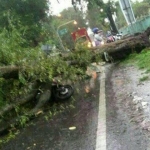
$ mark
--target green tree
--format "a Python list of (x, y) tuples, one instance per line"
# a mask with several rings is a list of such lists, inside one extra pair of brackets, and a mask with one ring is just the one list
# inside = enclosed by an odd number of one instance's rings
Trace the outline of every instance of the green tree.
[(42, 22), (46, 20), (47, 16), (48, 8), (49, 10), (48, 4), (48, 0), (35, 0), (37, 1), (31, 0), (1, 0), (0, 3), (0, 28), (1, 32), (5, 27), (10, 33), (12, 29), (12, 26), (17, 28), (22, 34), (22, 37), (26, 39), (26, 46), (29, 45), (36, 46), (41, 39), (40, 38), (40, 34), (42, 30)]
[(83, 13), (79, 11), (80, 10), (76, 11), (72, 8), (69, 8), (65, 10), (61, 13), (62, 15), (62, 20), (64, 17), (65, 22), (72, 20), (74, 20), (78, 23), (76, 25), (72, 23), (73, 24), (69, 24), (65, 26), (62, 27), (65, 28), (66, 26), (67, 32), (68, 30), (67, 34), (63, 35), (62, 38), (65, 43), (66, 47), (67, 45), (69, 49), (72, 49), (74, 46), (74, 42), (71, 36), (71, 33), (77, 30), (79, 29), (77, 28), (81, 28), (85, 27), (85, 28), (87, 27), (86, 22), (86, 20), (84, 18), (84, 13)]
[(92, 7), (89, 9), (88, 9), (87, 13), (87, 17), (86, 17), (89, 23), (89, 25), (91, 28), (98, 27), (99, 29), (108, 30), (109, 27), (107, 22), (105, 21), (106, 15), (103, 11), (103, 8), (98, 7), (94, 6)]
[[(112, 15), (113, 15), (115, 10), (114, 3), (114, 2), (110, 0), (106, 3), (102, 2), (104, 1), (96, 0), (86, 0), (84, 1), (88, 2), (88, 9), (94, 8), (96, 7), (104, 10), (104, 14), (106, 14), (102, 17), (106, 16), (104, 17), (107, 18), (109, 20), (110, 26), (113, 31), (113, 32), (118, 33), (118, 30), (117, 29)], [(81, 0), (72, 0), (72, 3), (74, 7), (78, 5), (78, 4), (82, 5)]]
[[(87, 27), (86, 24), (86, 20), (84, 19), (84, 15), (83, 13), (79, 11), (75, 11), (71, 6), (70, 8), (66, 9), (61, 12), (61, 17), (55, 16), (51, 17), (53, 18), (53, 28), (55, 31), (56, 32), (59, 26), (64, 25), (62, 27), (59, 28), (59, 31), (64, 30), (65, 28), (66, 32), (66, 33), (62, 35), (60, 35), (61, 39), (63, 42), (64, 46), (70, 49), (72, 49), (74, 46), (74, 42), (71, 36), (71, 33), (75, 31), (79, 28)], [(70, 24), (62, 25), (70, 21), (72, 20), (74, 20), (78, 23), (76, 25), (72, 23), (74, 22), (68, 23)]]
[(135, 15), (135, 19), (136, 18), (147, 15), (149, 14), (150, 6), (149, 2), (146, 0), (142, 2), (135, 1), (137, 2), (132, 3), (133, 10)]

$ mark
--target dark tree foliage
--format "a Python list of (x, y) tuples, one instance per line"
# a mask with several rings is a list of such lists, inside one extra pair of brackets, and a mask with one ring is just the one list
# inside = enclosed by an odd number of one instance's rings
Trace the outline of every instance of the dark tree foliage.
[(24, 39), (26, 39), (27, 43), (26, 44), (31, 46), (36, 46), (38, 43), (40, 39), (40, 34), (42, 27), (42, 22), (45, 21), (46, 17), (47, 17), (48, 5), (48, 0), (6, 0), (1, 0), (0, 3), (0, 28), (1, 32), (5, 27), (9, 32), (11, 32), (12, 26), (16, 28), (21, 32)]

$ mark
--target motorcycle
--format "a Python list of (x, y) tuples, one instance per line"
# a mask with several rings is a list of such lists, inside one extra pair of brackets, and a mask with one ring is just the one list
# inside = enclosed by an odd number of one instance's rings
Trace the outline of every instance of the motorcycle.
[(107, 37), (107, 43), (114, 42), (115, 40), (115, 38), (111, 35)]
[(122, 38), (122, 34), (118, 34), (114, 35), (115, 40), (120, 40)]
[[(73, 87), (72, 86), (67, 84), (63, 85), (57, 82), (52, 82), (52, 84), (46, 84), (48, 85), (43, 84), (43, 87), (39, 89), (38, 89), (36, 97), (36, 100), (39, 101), (37, 102), (41, 104), (42, 102), (42, 104), (47, 102), (49, 101), (54, 102), (58, 102), (62, 101), (67, 100), (73, 95), (74, 91)], [(48, 92), (44, 92), (43, 89), (45, 89), (45, 86), (47, 90), (46, 91)], [(49, 92), (50, 91), (52, 92)]]
[(72, 86), (68, 84), (64, 85), (58, 84), (57, 82), (53, 82), (51, 89), (52, 93), (51, 99), (54, 101), (61, 101), (69, 99), (73, 94), (74, 92), (74, 90)]

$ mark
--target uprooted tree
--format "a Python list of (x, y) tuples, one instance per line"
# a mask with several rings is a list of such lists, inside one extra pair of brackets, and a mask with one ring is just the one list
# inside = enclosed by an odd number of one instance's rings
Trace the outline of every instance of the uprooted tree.
[[(19, 121), (24, 117), (27, 121), (31, 118), (35, 116), (49, 101), (51, 97), (51, 84), (55, 78), (59, 78), (62, 81), (69, 80), (74, 82), (85, 77), (85, 72), (88, 65), (92, 62), (97, 62), (101, 60), (101, 59), (105, 60), (104, 51), (108, 55), (110, 59), (117, 60), (123, 59), (128, 55), (133, 52), (140, 52), (144, 48), (150, 45), (149, 43), (150, 29), (149, 27), (144, 33), (136, 36), (131, 36), (115, 42), (113, 43), (105, 44), (104, 46), (95, 48), (90, 50), (82, 47), (79, 48), (79, 50), (65, 54), (62, 53), (61, 56), (48, 56), (43, 53), (40, 48), (35, 49), (29, 48), (22, 48), (21, 46), (24, 40), (22, 34), (18, 33), (18, 29), (11, 25), (11, 34), (8, 34), (8, 32), (3, 30), (3, 31), (0, 35), (0, 40), (2, 44), (0, 52), (0, 116), (0, 133), (2, 133), (6, 130), (13, 126), (17, 126)], [(39, 89), (42, 92), (39, 96)]]
[(133, 35), (126, 37), (125, 37), (122, 39), (115, 42), (109, 43), (104, 45), (102, 48), (96, 49), (96, 53), (99, 53), (99, 51), (102, 55), (104, 60), (104, 56), (103, 53), (106, 52), (108, 53), (110, 57), (112, 57), (114, 61), (123, 59), (130, 54), (134, 52), (140, 53), (138, 52), (140, 52), (145, 48), (150, 46), (150, 26), (146, 31), (142, 33), (138, 33), (137, 35)]
[[(4, 91), (6, 87), (13, 87), (13, 89), (5, 93), (1, 93), (4, 102), (7, 98), (9, 101), (1, 108), (0, 113), (1, 118), (5, 118), (5, 120), (2, 119), (0, 125), (0, 131), (3, 131), (16, 121), (16, 118), (11, 120), (10, 121), (10, 117), (15, 114), (16, 107), (23, 107), (23, 105), (28, 103), (32, 104), (32, 108), (26, 112), (26, 115), (31, 116), (35, 115), (49, 100), (51, 96), (51, 83), (54, 78), (59, 76), (63, 81), (70, 76), (70, 80), (74, 81), (85, 75), (86, 68), (91, 62), (100, 61), (101, 58), (105, 60), (104, 53), (105, 51), (109, 56), (111, 58), (115, 61), (121, 60), (133, 52), (137, 52), (138, 53), (142, 51), (146, 47), (150, 46), (149, 38), (150, 34), (150, 27), (145, 32), (140, 34), (136, 36), (131, 36), (115, 42), (106, 44), (104, 46), (95, 48), (96, 49), (88, 50), (82, 49), (65, 55), (53, 57), (46, 57), (38, 58), (39, 60), (30, 61), (29, 63), (23, 64), (19, 66), (16, 65), (12, 66), (4, 66), (0, 67), (1, 89)], [(42, 94), (37, 99), (38, 89), (42, 90)], [(14, 113), (10, 114), (11, 110)], [(8, 121), (6, 118), (9, 117)], [(8, 85), (12, 84), (13, 86)]]
[[(131, 36), (115, 42), (113, 43), (106, 44), (103, 46), (88, 50), (87, 48), (81, 47), (76, 51), (65, 54), (62, 53), (61, 56), (48, 56), (43, 53), (39, 47), (34, 49), (30, 47), (26, 48), (25, 44), (35, 46), (37, 41), (41, 40), (42, 34), (40, 39), (32, 40), (30, 44), (27, 41), (29, 40), (24, 39), (23, 32), (18, 32), (18, 28), (14, 27), (15, 23), (9, 29), (9, 31), (5, 29), (0, 33), (0, 39), (1, 43), (0, 50), (0, 135), (2, 135), (8, 131), (13, 127), (13, 129), (18, 126), (23, 125), (31, 119), (35, 117), (40, 113), (46, 109), (51, 109), (50, 105), (53, 104), (50, 102), (51, 96), (51, 85), (53, 81), (57, 78), (62, 82), (68, 80), (72, 83), (84, 78), (87, 77), (85, 73), (88, 65), (92, 62), (98, 62), (105, 59), (104, 51), (108, 57), (108, 61), (116, 61), (120, 60), (124, 58), (133, 52), (140, 52), (144, 48), (150, 45), (149, 43), (150, 29), (149, 27), (144, 33), (136, 36)], [(9, 23), (14, 23), (10, 21)], [(33, 45), (31, 44), (33, 41)]]

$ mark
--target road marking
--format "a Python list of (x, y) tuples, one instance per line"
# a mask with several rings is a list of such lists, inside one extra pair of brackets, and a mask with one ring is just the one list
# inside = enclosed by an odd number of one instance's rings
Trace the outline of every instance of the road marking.
[(96, 142), (96, 150), (106, 150), (106, 106), (105, 91), (105, 69), (106, 68), (102, 67), (102, 71), (100, 79), (100, 85), (99, 100), (99, 104), (98, 119), (97, 133)]

